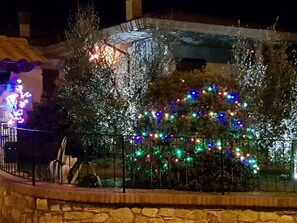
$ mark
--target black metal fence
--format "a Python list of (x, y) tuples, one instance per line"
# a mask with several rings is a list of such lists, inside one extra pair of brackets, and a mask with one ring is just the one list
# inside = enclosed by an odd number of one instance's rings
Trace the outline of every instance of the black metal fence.
[(264, 139), (205, 139), (194, 137), (174, 137), (166, 135), (127, 136), (117, 135), (82, 134), (72, 134), (62, 135), (33, 130), (12, 128), (2, 125), (1, 130), (0, 163), (0, 168), (10, 174), (31, 179), (34, 186), (36, 181), (44, 181), (63, 184), (72, 184), (80, 187), (117, 188), (133, 188), (168, 189), (213, 192), (244, 191), (296, 191), (297, 182), (296, 149), (296, 141), (280, 141)]

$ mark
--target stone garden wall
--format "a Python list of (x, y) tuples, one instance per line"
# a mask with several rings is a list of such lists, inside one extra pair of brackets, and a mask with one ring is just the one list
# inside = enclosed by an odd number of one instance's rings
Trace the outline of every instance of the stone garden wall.
[[(271, 194), (252, 195), (236, 194), (228, 195), (179, 192), (175, 191), (135, 190), (124, 193), (120, 190), (92, 189), (79, 188), (56, 184), (45, 184), (39, 183), (35, 186), (22, 179), (16, 180), (8, 179), (0, 175), (0, 223), (60, 223), (64, 222), (73, 223), (94, 223), (98, 222), (117, 223), (184, 223), (234, 223), (238, 222), (245, 223), (297, 223), (297, 209), (295, 195), (278, 195), (270, 196)], [(263, 200), (255, 205), (257, 199)]]

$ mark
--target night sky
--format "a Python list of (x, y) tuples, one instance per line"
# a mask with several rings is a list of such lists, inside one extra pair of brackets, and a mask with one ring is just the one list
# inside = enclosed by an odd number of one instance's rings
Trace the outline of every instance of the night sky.
[[(293, 1), (289, 0), (275, 1), (266, 2), (264, 6), (261, 0), (239, 1), (236, 3), (228, 1), (196, 0), (143, 0), (143, 11), (144, 13), (156, 10), (162, 8), (168, 8), (179, 9), (200, 14), (211, 15), (231, 19), (239, 19), (244, 22), (249, 22), (267, 26), (271, 26), (275, 21), (277, 16), (279, 17), (278, 27), (283, 30), (297, 32), (297, 14), (296, 9), (293, 5)], [(100, 15), (101, 27), (105, 27), (120, 23), (125, 20), (125, 0), (77, 0), (52, 0), (46, 1), (18, 0), (8, 0), (6, 1), (1, 1), (0, 10), (0, 26), (9, 28), (17, 25), (17, 11), (24, 9), (31, 11), (31, 20), (33, 25), (40, 26), (44, 26), (62, 28), (68, 27), (68, 19), (71, 11), (75, 10), (77, 3), (84, 4), (93, 2)]]

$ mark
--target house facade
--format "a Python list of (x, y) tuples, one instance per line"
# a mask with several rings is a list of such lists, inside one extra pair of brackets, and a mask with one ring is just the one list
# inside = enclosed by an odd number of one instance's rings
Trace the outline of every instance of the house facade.
[[(178, 43), (172, 54), (167, 58), (171, 58), (175, 63), (168, 63), (165, 72), (171, 72), (175, 70), (189, 70), (198, 69), (202, 66), (209, 70), (215, 71), (230, 70), (234, 69), (229, 64), (233, 45), (239, 36), (255, 41), (266, 40), (271, 33), (266, 29), (253, 28), (240, 26), (240, 24), (222, 23), (203, 17), (194, 18), (193, 16), (183, 17), (178, 12), (173, 15), (167, 16), (156, 14), (141, 15), (141, 0), (128, 0), (126, 3), (126, 15), (127, 22), (101, 30), (106, 48), (119, 56), (123, 62), (119, 73), (129, 72), (134, 69), (131, 65), (131, 56), (136, 49), (139, 50), (139, 43), (145, 39), (146, 44), (142, 44), (143, 56), (152, 54), (144, 48), (153, 46), (154, 37), (152, 33), (156, 30), (169, 34), (177, 39)], [(65, 60), (67, 53), (65, 47), (65, 42), (61, 42), (44, 46), (36, 46), (28, 44), (27, 39), (30, 39), (30, 29), (28, 15), (20, 16), (20, 34), (23, 38), (23, 48), (17, 49), (21, 52), (18, 58), (14, 58), (10, 55), (0, 57), (0, 61), (5, 61), (8, 57), (12, 61), (17, 62), (23, 57), (33, 69), (9, 71), (10, 78), (21, 79), (25, 90), (31, 93), (30, 103), (40, 102), (43, 94), (48, 95), (52, 93), (55, 88), (55, 81), (63, 72)], [(282, 40), (297, 44), (297, 33), (278, 32), (278, 40)], [(27, 58), (28, 49), (35, 50), (35, 58)], [(0, 44), (7, 42), (4, 38), (0, 39)], [(19, 45), (16, 43), (12, 43), (11, 47)], [(6, 51), (0, 48), (0, 54)], [(2, 101), (6, 96), (2, 93)], [(0, 76), (3, 77), (6, 75), (2, 74)], [(165, 55), (167, 50), (164, 50)]]
[[(142, 51), (143, 56), (148, 55), (152, 56), (147, 48), (151, 48), (155, 40), (153, 34), (155, 30), (172, 35), (179, 42), (174, 49), (172, 56), (176, 64), (169, 64), (167, 71), (182, 70), (189, 70), (198, 69), (204, 66), (208, 69), (214, 71), (220, 71), (223, 69), (229, 70), (234, 68), (228, 64), (232, 54), (232, 47), (239, 37), (243, 37), (252, 41), (256, 41), (267, 40), (271, 34), (271, 30), (251, 28), (244, 27), (202, 23), (198, 22), (191, 22), (168, 19), (164, 19), (147, 17), (136, 19), (111, 27), (102, 30), (104, 38), (104, 43), (109, 50), (112, 50), (114, 55), (119, 54), (122, 59), (126, 61), (119, 72), (129, 72), (132, 68), (128, 60), (134, 59), (132, 55), (136, 49)], [(63, 73), (63, 66), (67, 52), (65, 52), (65, 42), (60, 43), (44, 47), (42, 50), (49, 63), (43, 65), (43, 69), (44, 91), (50, 92), (54, 83), (52, 77), (57, 77), (57, 75)], [(297, 43), (297, 33), (278, 32), (276, 41), (286, 41), (290, 43)], [(143, 43), (142, 49), (139, 48), (140, 42)]]
[[(41, 52), (30, 46), (26, 38), (18, 37), (19, 38), (14, 37), (0, 36), (0, 109), (0, 123), (15, 122), (22, 122), (26, 112), (23, 110), (30, 109), (33, 101), (38, 101), (42, 93), (42, 76), (40, 76), (41, 71), (40, 64), (47, 63), (47, 59), (43, 56)], [(27, 90), (31, 93), (25, 91)]]

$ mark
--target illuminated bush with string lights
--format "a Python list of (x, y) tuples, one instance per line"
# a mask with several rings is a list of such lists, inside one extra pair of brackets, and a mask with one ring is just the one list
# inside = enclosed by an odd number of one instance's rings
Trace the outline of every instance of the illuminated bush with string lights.
[(14, 126), (25, 123), (24, 114), (24, 109), (28, 104), (31, 97), (31, 94), (28, 92), (23, 92), (23, 87), (22, 82), (19, 78), (14, 84), (9, 83), (7, 86), (8, 92), (10, 92), (6, 99), (7, 105), (7, 107), (10, 113), (10, 117), (8, 121), (8, 125), (10, 126)]
[(191, 89), (185, 97), (176, 100), (162, 110), (151, 109), (150, 111), (145, 111), (139, 116), (137, 133), (130, 140), (133, 149), (129, 165), (131, 176), (131, 180), (134, 186), (148, 188), (165, 188), (207, 191), (219, 191), (223, 188), (232, 191), (244, 191), (253, 189), (259, 168), (256, 157), (253, 157), (253, 130), (244, 125), (248, 115), (248, 107), (247, 103), (239, 101), (239, 95), (235, 92), (213, 85), (197, 89)]

